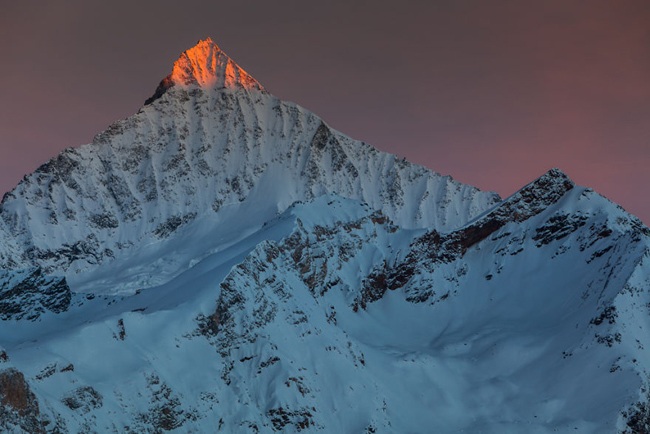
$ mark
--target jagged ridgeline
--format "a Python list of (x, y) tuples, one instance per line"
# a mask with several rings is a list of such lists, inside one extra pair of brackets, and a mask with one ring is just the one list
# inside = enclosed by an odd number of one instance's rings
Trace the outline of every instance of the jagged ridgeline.
[(649, 381), (650, 232), (640, 221), (595, 192), (576, 185), (561, 171), (554, 168), (505, 200), (380, 151), (337, 132), (308, 110), (276, 98), (208, 39), (183, 53), (139, 112), (96, 136), (92, 144), (67, 150), (29, 175), (1, 201), (0, 218), (0, 431), (16, 433), (305, 432), (391, 433), (650, 432)]

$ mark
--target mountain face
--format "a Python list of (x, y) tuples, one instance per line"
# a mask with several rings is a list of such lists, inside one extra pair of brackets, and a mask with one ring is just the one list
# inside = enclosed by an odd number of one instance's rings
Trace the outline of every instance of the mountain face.
[(304, 109), (274, 97), (208, 39), (183, 54), (138, 114), (111, 126), (90, 144), (65, 151), (29, 175), (1, 201), (0, 218), (0, 430), (7, 432), (395, 432), (532, 432), (650, 432), (649, 379), (650, 231), (637, 219), (588, 188), (576, 186), (563, 172), (553, 169), (505, 200), (347, 138)]
[[(67, 150), (29, 175), (3, 199), (0, 209), (0, 265), (7, 269), (42, 268), (46, 273), (65, 276), (75, 290), (112, 293), (118, 285), (125, 294), (167, 282), (194, 262), (248, 234), (293, 203), (332, 193), (364, 201), (405, 227), (434, 227), (443, 230), (463, 224), (499, 201), (497, 194), (486, 193), (390, 155), (340, 134), (307, 110), (273, 97), (208, 39), (182, 54), (156, 92), (156, 98), (130, 118), (112, 125), (89, 145)], [(161, 248), (180, 252), (159, 263)]]

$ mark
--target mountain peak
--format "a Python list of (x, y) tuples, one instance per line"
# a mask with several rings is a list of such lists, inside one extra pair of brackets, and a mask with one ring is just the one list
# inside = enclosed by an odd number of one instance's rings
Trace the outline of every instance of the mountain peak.
[(558, 168), (553, 168), (549, 170), (537, 180), (550, 179), (559, 180), (563, 182), (568, 182), (573, 184), (573, 182), (569, 177), (568, 175)]
[(195, 46), (183, 52), (174, 65), (170, 79), (175, 85), (186, 86), (197, 85), (204, 88), (216, 87), (221, 88), (241, 88), (261, 90), (262, 86), (253, 78), (228, 57), (209, 37), (204, 40), (199, 40)]
[(567, 192), (575, 187), (575, 183), (563, 172), (559, 169), (553, 168), (535, 180), (524, 187), (504, 201), (506, 213), (511, 215), (517, 220), (521, 220), (537, 214), (545, 209), (549, 206), (559, 201)]
[(172, 73), (161, 81), (153, 96), (144, 103), (149, 104), (163, 95), (170, 87), (177, 86), (184, 88), (197, 87), (207, 89), (211, 88), (220, 89), (231, 88), (263, 91), (264, 89), (257, 81), (234, 62), (209, 37), (204, 40), (199, 40), (195, 46), (183, 52), (173, 66)]

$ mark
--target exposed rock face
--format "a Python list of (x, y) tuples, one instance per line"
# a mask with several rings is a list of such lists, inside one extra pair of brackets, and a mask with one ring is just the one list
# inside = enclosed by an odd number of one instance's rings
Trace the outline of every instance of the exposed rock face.
[(46, 276), (40, 268), (27, 269), (14, 272), (0, 270), (0, 320), (17, 320), (24, 319), (30, 321), (38, 319), (40, 315), (47, 311), (57, 314), (64, 312), (69, 308), (72, 295), (64, 277)]
[(0, 371), (0, 428), (10, 433), (13, 429), (19, 429), (29, 433), (46, 433), (45, 425), (41, 419), (38, 403), (35, 396), (31, 391), (22, 373), (12, 368)]
[(62, 401), (69, 409), (85, 414), (94, 409), (102, 407), (102, 397), (96, 390), (89, 386), (82, 386), (68, 393), (62, 400)]

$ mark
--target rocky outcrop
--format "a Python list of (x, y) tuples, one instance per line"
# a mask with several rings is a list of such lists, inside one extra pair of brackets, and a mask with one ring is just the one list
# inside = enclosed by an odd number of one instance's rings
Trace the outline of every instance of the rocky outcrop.
[(8, 271), (0, 271), (0, 320), (21, 320), (36, 321), (44, 312), (60, 313), (65, 312), (70, 306), (72, 295), (65, 278), (46, 275), (39, 267), (26, 270)]
[(38, 403), (35, 396), (32, 392), (22, 373), (12, 368), (0, 371), (0, 427), (10, 433), (14, 429), (18, 428), (29, 433), (46, 433), (46, 426), (41, 418)]
[(84, 414), (85, 414), (95, 409), (102, 407), (102, 403), (103, 397), (95, 389), (90, 386), (81, 386), (71, 391), (64, 396), (61, 401), (71, 410)]

